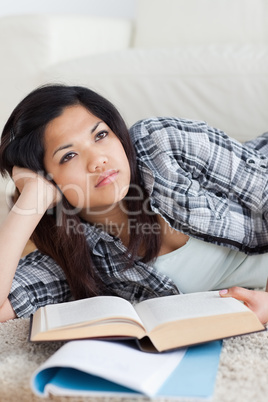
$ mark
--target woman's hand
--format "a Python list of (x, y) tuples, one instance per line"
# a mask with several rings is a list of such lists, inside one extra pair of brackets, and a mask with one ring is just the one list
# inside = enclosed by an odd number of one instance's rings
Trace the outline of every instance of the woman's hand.
[(44, 211), (56, 205), (61, 200), (62, 196), (59, 190), (52, 182), (48, 180), (43, 176), (26, 168), (22, 168), (14, 166), (12, 173), (12, 178), (21, 195), (27, 187), (27, 191), (32, 191), (35, 196), (36, 206), (38, 206), (38, 209), (44, 210)]
[(252, 310), (258, 317), (260, 321), (264, 324), (268, 322), (268, 293), (263, 291), (259, 291), (249, 290), (244, 288), (238, 287), (233, 287), (229, 289), (220, 290), (219, 293), (221, 297), (234, 297), (234, 298), (244, 302), (244, 304)]

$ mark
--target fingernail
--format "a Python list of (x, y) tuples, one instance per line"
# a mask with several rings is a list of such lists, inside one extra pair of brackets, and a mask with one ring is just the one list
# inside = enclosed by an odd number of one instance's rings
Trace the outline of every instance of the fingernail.
[(220, 290), (219, 293), (220, 295), (224, 295), (228, 293), (228, 289), (222, 289), (224, 290)]

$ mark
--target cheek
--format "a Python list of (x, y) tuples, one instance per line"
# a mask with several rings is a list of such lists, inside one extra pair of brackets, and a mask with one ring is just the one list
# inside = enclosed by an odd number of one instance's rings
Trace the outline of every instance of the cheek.
[(84, 179), (82, 179), (81, 175), (77, 174), (72, 170), (66, 174), (55, 174), (54, 180), (67, 200), (68, 200), (71, 205), (75, 207), (83, 206), (85, 201), (87, 191), (89, 187), (89, 183)]
[(130, 167), (128, 159), (126, 154), (121, 144), (120, 145), (117, 150), (114, 151), (114, 153), (116, 156), (116, 160), (120, 160), (121, 164), (121, 168), (127, 173), (129, 172), (129, 177), (130, 175)]
[(89, 175), (84, 178), (79, 177), (79, 175), (74, 175), (71, 177), (69, 177), (68, 181), (60, 187), (64, 195), (72, 206), (82, 208), (88, 204), (90, 196), (92, 192), (91, 183)]
[(73, 207), (80, 207), (84, 205), (85, 199), (85, 194), (83, 190), (79, 185), (73, 183), (65, 186), (61, 189), (65, 197)]

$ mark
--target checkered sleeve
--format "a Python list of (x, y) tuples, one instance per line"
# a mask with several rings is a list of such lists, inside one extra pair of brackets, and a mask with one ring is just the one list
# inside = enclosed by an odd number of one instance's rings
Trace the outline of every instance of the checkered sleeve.
[(152, 208), (155, 212), (160, 213), (169, 221), (171, 225), (179, 230), (197, 237), (222, 244), (228, 243), (232, 246), (248, 253), (267, 251), (267, 242), (268, 222), (267, 218), (268, 198), (268, 180), (267, 137), (263, 136), (251, 143), (243, 144), (228, 136), (222, 131), (209, 126), (206, 122), (174, 118), (153, 118), (138, 122), (130, 130), (137, 155), (137, 161), (143, 182), (150, 196)]
[(9, 299), (17, 317), (28, 317), (40, 307), (49, 304), (58, 303), (70, 300), (71, 296), (70, 290), (65, 277), (64, 273), (61, 268), (57, 265), (53, 259), (46, 255), (42, 254), (37, 250), (22, 259), (20, 261), (15, 274), (10, 292)]
[(267, 158), (257, 150), (243, 145), (220, 130), (208, 126), (205, 122), (171, 118), (160, 118), (156, 119), (149, 119), (139, 123), (134, 130), (138, 152), (138, 159), (156, 174), (163, 171), (164, 178), (163, 189), (167, 188), (172, 191), (172, 199), (179, 190), (173, 186), (175, 182), (180, 184), (180, 194), (184, 191), (188, 197), (198, 189), (194, 184), (198, 184), (201, 190), (207, 190), (215, 193), (221, 191), (234, 193), (250, 208), (259, 207), (265, 183), (264, 177), (267, 169)]

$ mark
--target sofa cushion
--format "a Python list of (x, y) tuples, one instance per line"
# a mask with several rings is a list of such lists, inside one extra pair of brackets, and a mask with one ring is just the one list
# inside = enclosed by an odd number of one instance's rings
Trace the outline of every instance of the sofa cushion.
[(129, 19), (106, 18), (76, 15), (14, 15), (0, 18), (0, 49), (1, 53), (0, 82), (1, 91), (0, 96), (1, 107), (0, 112), (0, 124), (2, 128), (10, 113), (19, 101), (39, 83), (39, 74), (42, 69), (53, 64), (90, 54), (121, 50), (129, 47), (132, 39), (132, 32), (133, 24)]
[(94, 55), (55, 65), (45, 69), (40, 77), (40, 83), (57, 82), (84, 85), (100, 93), (114, 103), (118, 107), (129, 125), (140, 119), (152, 116), (177, 116), (205, 120), (211, 125), (224, 130), (230, 135), (242, 141), (252, 138), (267, 130), (268, 80), (268, 46), (261, 45), (255, 46), (200, 46), (178, 47), (171, 49), (131, 49), (120, 52), (113, 52), (100, 55)]
[(199, 44), (247, 44), (268, 43), (268, 26), (267, 22), (268, 6), (268, 0), (166, 0), (137, 0), (138, 4), (137, 9), (136, 25), (134, 43), (134, 47), (154, 47)]

